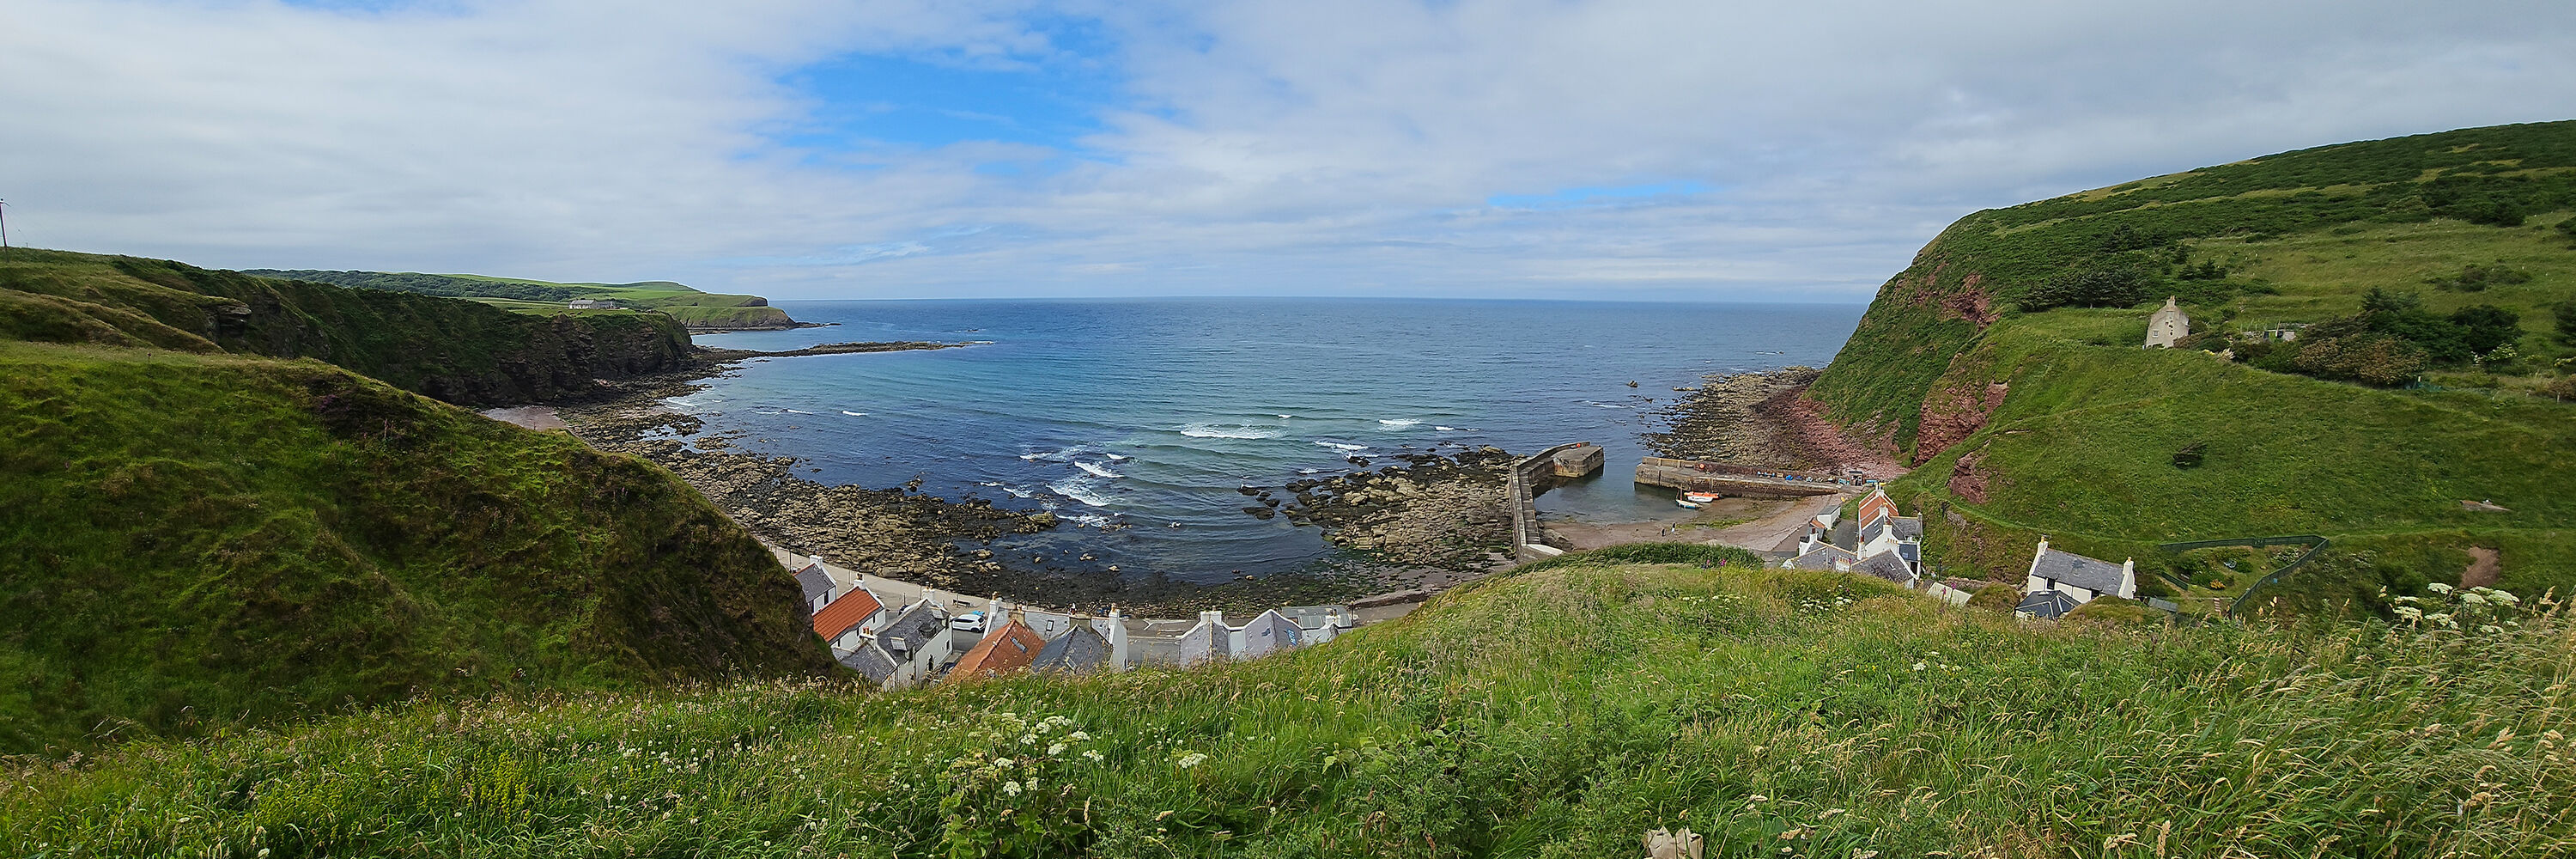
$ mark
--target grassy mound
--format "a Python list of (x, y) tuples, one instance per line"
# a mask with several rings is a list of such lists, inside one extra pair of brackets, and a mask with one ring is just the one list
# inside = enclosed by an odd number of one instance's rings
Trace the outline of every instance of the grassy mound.
[[(2111, 560), (2134, 554), (2151, 572), (2181, 563), (2152, 549), (2159, 542), (2308, 533), (2336, 538), (2336, 558), (2292, 582), (2309, 596), (2416, 592), (2429, 581), (2460, 581), (2474, 549), (2499, 551), (2505, 582), (2531, 590), (2576, 588), (2576, 513), (2553, 488), (2576, 474), (2576, 405), (2567, 402), (2576, 338), (2557, 321), (2576, 296), (2576, 121), (2474, 129), (2300, 150), (1970, 215), (1951, 226), (1884, 288), (1841, 353), (1808, 393), (1845, 424), (1883, 439), (1920, 467), (1895, 488), (1901, 499), (1951, 514), (1928, 521), (1935, 557), (1953, 571), (2017, 575), (2038, 535)], [(2176, 295), (2198, 335), (2179, 350), (2141, 350), (2151, 310)], [(2421, 301), (2406, 312), (2365, 312), (2373, 292)], [(2304, 345), (2263, 335), (2314, 324)], [(2510, 512), (2462, 510), (2469, 500), (2492, 501)], [(2335, 380), (2419, 382), (2401, 390)]]
[(573, 299), (612, 299), (625, 308), (659, 311), (691, 328), (783, 328), (795, 323), (788, 315), (757, 296), (705, 293), (676, 282), (656, 281), (624, 284), (564, 283), (470, 275), (313, 270), (251, 270), (248, 274), (353, 287), (472, 299), (509, 310), (550, 315), (567, 313), (563, 305)]
[(1631, 856), (1642, 829), (1689, 825), (1721, 856), (2567, 855), (2576, 845), (2576, 782), (2565, 733), (2576, 730), (2576, 635), (2548, 614), (2487, 631), (2422, 632), (2376, 624), (2309, 631), (2017, 623), (1840, 574), (1729, 567), (1570, 564), (1487, 582), (1331, 644), (1253, 662), (1072, 680), (1016, 679), (893, 694), (779, 683), (417, 707), (214, 741), (133, 745), (74, 766), (20, 769), (0, 787), (0, 830), (9, 842), (88, 855), (225, 853), (271, 855), (1173, 856)]
[(688, 334), (671, 320), (647, 314), (591, 314), (546, 318), (510, 313), (468, 301), (271, 279), (203, 269), (169, 261), (17, 248), (0, 253), (0, 338), (315, 358), (439, 399), (474, 405), (513, 404), (580, 396), (596, 389), (596, 379), (619, 379), (680, 368), (690, 360)]
[(822, 672), (829, 664), (803, 620), (798, 592), (767, 551), (672, 475), (637, 459), (596, 453), (567, 435), (527, 432), (315, 362), (95, 347), (0, 342), (0, 559), (0, 750), (19, 751), (162, 733), (183, 733), (418, 694), (627, 687), (659, 681)]

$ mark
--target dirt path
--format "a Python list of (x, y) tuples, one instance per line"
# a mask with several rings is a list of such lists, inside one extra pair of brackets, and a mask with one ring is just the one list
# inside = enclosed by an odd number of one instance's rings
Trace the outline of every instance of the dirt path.
[(494, 409), (481, 412), (484, 416), (514, 424), (532, 430), (568, 430), (568, 426), (558, 415), (553, 406), (528, 406)]
[(2500, 553), (2496, 549), (2481, 547), (2468, 547), (2467, 551), (2473, 560), (2463, 571), (2460, 581), (2461, 588), (2495, 586), (2500, 570)]

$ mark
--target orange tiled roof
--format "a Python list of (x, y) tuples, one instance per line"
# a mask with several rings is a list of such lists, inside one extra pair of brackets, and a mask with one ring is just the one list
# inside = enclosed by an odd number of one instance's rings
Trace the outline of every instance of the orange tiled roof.
[(816, 633), (827, 640), (836, 638), (883, 608), (881, 602), (864, 588), (854, 588), (813, 615), (813, 623)]
[(946, 678), (946, 682), (997, 676), (1026, 670), (1045, 644), (1044, 640), (1017, 618), (1013, 618), (1005, 626), (986, 637), (954, 665)]

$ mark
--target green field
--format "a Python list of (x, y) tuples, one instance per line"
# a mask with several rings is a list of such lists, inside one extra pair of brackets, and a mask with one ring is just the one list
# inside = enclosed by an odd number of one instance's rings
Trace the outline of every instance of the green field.
[(1868, 578), (1753, 568), (1707, 547), (1642, 547), (1623, 557), (1737, 561), (1724, 569), (1564, 560), (1450, 593), (1409, 617), (1287, 655), (1190, 671), (1147, 671), (1076, 680), (1023, 678), (889, 694), (823, 685), (768, 683), (427, 704), (191, 743), (138, 742), (71, 766), (22, 766), (0, 782), (0, 839), (46, 855), (717, 856), (1633, 856), (1644, 829), (1686, 826), (1708, 835), (1708, 856), (2565, 856), (2576, 850), (2576, 656), (2564, 616), (2521, 614), (2519, 626), (2432, 632), (2390, 626), (2165, 628), (2085, 621), (2033, 626), (1983, 611), (1951, 609)]
[(623, 284), (565, 283), (464, 274), (439, 274), (309, 270), (252, 270), (249, 274), (362, 288), (466, 298), (517, 312), (543, 314), (597, 312), (565, 310), (564, 303), (574, 299), (611, 299), (627, 310), (649, 310), (665, 314), (691, 328), (775, 328), (793, 325), (793, 320), (759, 296), (705, 293), (673, 281), (653, 281)]
[[(1929, 523), (1934, 558), (1956, 572), (2016, 577), (2040, 534), (2113, 560), (2132, 555), (2153, 570), (2172, 564), (2155, 543), (2311, 532), (2335, 538), (2335, 557), (2285, 588), (2286, 597), (2387, 612), (2379, 588), (2403, 595), (2434, 581), (2458, 581), (2473, 548), (2500, 551), (2507, 584), (2576, 591), (2576, 512), (2554, 491), (2574, 477), (2576, 341), (2558, 327), (2559, 308), (2576, 300), (2576, 236), (2561, 228), (2576, 216), (2576, 121), (2477, 129), (2301, 150), (1970, 215), (1951, 226), (1883, 289), (1844, 350), (1809, 392), (1839, 420), (1921, 464), (1894, 491), (1942, 514)], [(2462, 332), (2453, 315), (2481, 305), (2518, 317), (2502, 351), (2437, 353)], [(2181, 350), (2140, 350), (2149, 313), (2166, 295), (2179, 296), (2198, 336)], [(2373, 337), (2397, 351), (2378, 364), (2302, 363)], [(2290, 323), (2319, 324), (2311, 333), (2402, 330), (2277, 342), (2259, 332)], [(2421, 301), (2414, 315), (2363, 312), (2372, 290)], [(2465, 512), (2464, 500), (2492, 500), (2512, 512)], [(2331, 380), (2351, 371), (2406, 391)], [(2200, 466), (2176, 465), (2185, 447), (2206, 452)]]

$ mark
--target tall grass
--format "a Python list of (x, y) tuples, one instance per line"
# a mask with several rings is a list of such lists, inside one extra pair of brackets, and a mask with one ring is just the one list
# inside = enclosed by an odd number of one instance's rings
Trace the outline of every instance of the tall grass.
[(1859, 577), (1772, 569), (1569, 565), (1502, 579), (1327, 645), (1250, 663), (1067, 680), (1019, 679), (891, 694), (788, 681), (406, 707), (211, 740), (131, 745), (90, 760), (20, 763), (0, 785), (0, 840), (42, 855), (753, 856), (1623, 856), (1648, 827), (1685, 825), (1706, 833), (1720, 856), (2549, 856), (2576, 853), (2576, 782), (2566, 735), (2576, 728), (2576, 632), (2551, 605), (2489, 632), (2368, 625), (2285, 629), (2034, 626), (1949, 608)]

